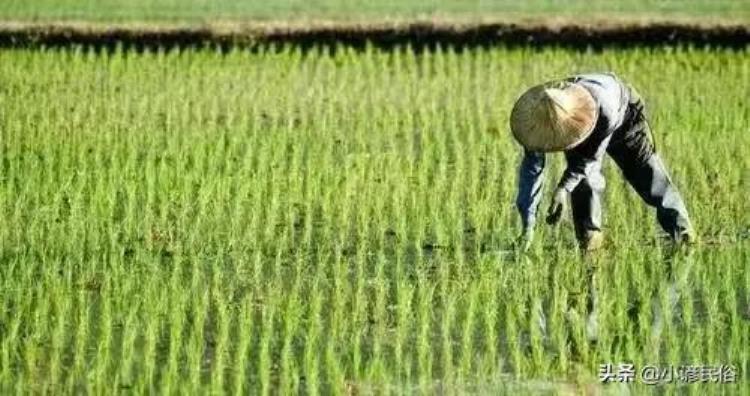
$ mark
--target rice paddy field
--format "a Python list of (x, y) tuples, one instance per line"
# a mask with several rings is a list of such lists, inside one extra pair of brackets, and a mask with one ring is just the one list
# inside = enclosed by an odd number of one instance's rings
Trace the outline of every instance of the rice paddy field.
[[(675, 47), (612, 49), (595, 52), (554, 48), (442, 48), (416, 53), (407, 46), (394, 50), (271, 46), (218, 52), (210, 49), (97, 51), (89, 48), (0, 50), (0, 393), (294, 394), (748, 394), (750, 362), (750, 126), (748, 50)], [(642, 204), (611, 161), (606, 162), (606, 246), (595, 255), (580, 257), (568, 218), (557, 228), (538, 225), (537, 238), (526, 255), (513, 248), (520, 226), (514, 203), (520, 149), (512, 140), (507, 125), (512, 102), (528, 85), (572, 73), (610, 69), (639, 88), (648, 103), (657, 146), (684, 195), (701, 240), (696, 246), (676, 250), (658, 239), (654, 212)], [(597, 375), (601, 363), (645, 365), (733, 365), (736, 371), (735, 383), (601, 384)], [(593, 331), (586, 317), (586, 300), (596, 294), (598, 311)], [(553, 158), (547, 179), (556, 180), (563, 167), (562, 158)]]

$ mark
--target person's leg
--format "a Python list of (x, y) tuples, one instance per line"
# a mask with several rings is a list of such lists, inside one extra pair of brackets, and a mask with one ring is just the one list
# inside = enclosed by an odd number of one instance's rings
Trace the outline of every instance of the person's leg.
[[(597, 273), (599, 269), (598, 263), (594, 262), (588, 262), (587, 267), (586, 276), (588, 293), (587, 298), (587, 316), (585, 329), (587, 338), (590, 342), (598, 339), (598, 305)], [(593, 261), (596, 261), (596, 257), (594, 257)]]
[(661, 226), (672, 238), (679, 239), (690, 237), (691, 227), (687, 210), (681, 196), (673, 183), (663, 162), (659, 155), (655, 152), (653, 144), (650, 139), (650, 130), (647, 122), (642, 112), (642, 102), (632, 103), (628, 109), (632, 119), (615, 132), (608, 148), (608, 153), (622, 170), (624, 176), (639, 195), (647, 204), (656, 208), (658, 221)]
[(576, 236), (582, 250), (594, 250), (600, 247), (603, 240), (603, 236), (601, 231), (602, 223), (602, 196), (605, 186), (605, 181), (599, 169), (594, 171), (575, 188), (571, 194), (571, 208)]

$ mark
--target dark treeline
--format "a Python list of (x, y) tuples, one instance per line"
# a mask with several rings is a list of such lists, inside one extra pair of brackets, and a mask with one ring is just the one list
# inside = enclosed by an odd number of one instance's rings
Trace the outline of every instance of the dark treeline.
[(517, 24), (489, 24), (460, 27), (416, 23), (408, 25), (392, 27), (368, 26), (315, 27), (304, 29), (273, 29), (265, 31), (254, 31), (222, 33), (209, 29), (166, 28), (140, 29), (121, 28), (105, 29), (87, 29), (70, 26), (46, 26), (0, 27), (0, 48), (47, 48), (77, 46), (91, 47), (102, 50), (112, 50), (118, 47), (131, 50), (188, 48), (204, 48), (228, 49), (237, 47), (258, 48), (274, 45), (307, 48), (336, 47), (393, 49), (408, 46), (416, 50), (432, 49), (439, 46), (461, 49), (500, 45), (505, 46), (541, 47), (552, 46), (576, 49), (588, 49), (675, 45), (743, 49), (750, 45), (750, 27), (740, 25), (707, 27), (703, 26), (665, 23), (644, 25), (604, 26), (596, 27), (571, 25), (558, 27), (528, 26)]

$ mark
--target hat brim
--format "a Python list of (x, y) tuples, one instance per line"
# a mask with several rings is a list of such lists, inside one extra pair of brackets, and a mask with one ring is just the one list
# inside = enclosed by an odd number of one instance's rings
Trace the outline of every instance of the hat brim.
[(548, 88), (559, 86), (561, 82), (551, 82), (535, 86), (526, 91), (515, 103), (510, 118), (511, 130), (516, 140), (527, 149), (533, 151), (548, 152), (563, 151), (571, 149), (583, 142), (594, 132), (599, 115), (599, 108), (593, 96), (586, 88), (576, 84), (567, 83), (563, 97), (564, 103), (555, 102), (549, 95)]

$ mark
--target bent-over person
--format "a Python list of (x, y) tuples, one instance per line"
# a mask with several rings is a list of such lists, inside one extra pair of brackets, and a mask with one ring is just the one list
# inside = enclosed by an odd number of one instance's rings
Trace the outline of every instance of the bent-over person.
[(602, 194), (605, 187), (605, 180), (602, 174), (602, 162), (605, 152), (609, 154), (622, 171), (627, 181), (646, 203), (655, 208), (659, 224), (672, 239), (679, 242), (692, 242), (694, 235), (686, 207), (661, 158), (656, 152), (650, 137), (650, 128), (644, 113), (644, 104), (635, 89), (611, 73), (579, 75), (535, 86), (527, 90), (516, 102), (511, 113), (510, 124), (513, 136), (524, 148), (524, 156), (520, 166), (518, 192), (516, 204), (521, 216), (524, 231), (522, 237), (527, 247), (532, 238), (544, 179), (545, 153), (563, 151), (568, 165), (557, 185), (547, 216), (547, 223), (552, 224), (559, 222), (568, 194), (571, 199), (571, 207), (576, 236), (581, 248), (587, 251), (599, 248), (602, 243)]

